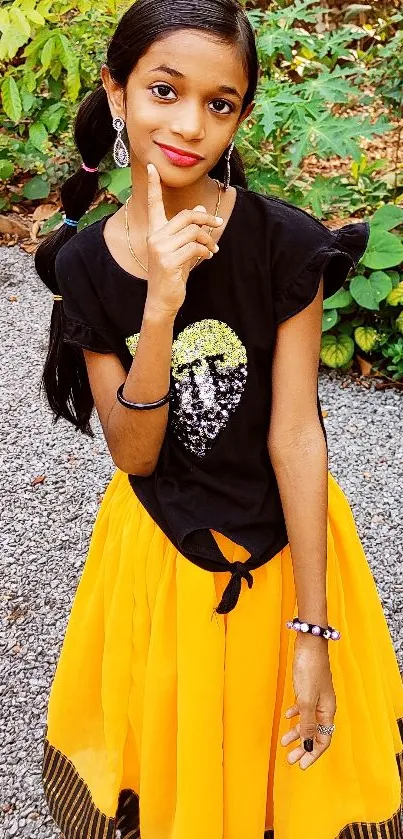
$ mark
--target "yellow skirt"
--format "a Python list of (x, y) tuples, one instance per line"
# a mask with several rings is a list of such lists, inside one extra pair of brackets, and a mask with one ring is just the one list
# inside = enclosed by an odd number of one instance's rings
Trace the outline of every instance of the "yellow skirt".
[[(401, 800), (403, 717), (403, 685), (384, 613), (346, 496), (329, 471), (329, 489), (327, 590), (329, 623), (341, 630), (341, 640), (328, 642), (337, 707), (334, 733), (328, 750), (307, 770), (288, 763), (287, 754), (297, 743), (282, 747), (280, 737), (296, 723), (283, 715), (294, 702), (292, 668), (295, 633), (284, 626), (298, 612), (289, 544), (254, 574), (251, 590), (244, 579), (237, 607), (227, 615), (212, 614), (230, 577), (227, 572), (206, 572), (180, 554), (148, 514), (134, 494), (126, 474), (117, 469), (108, 485), (98, 512), (84, 569), (77, 589), (50, 694), (44, 746), (43, 785), (49, 811), (66, 839), (269, 839), (402, 839)], [(243, 560), (250, 556), (245, 549), (212, 531), (228, 561)]]

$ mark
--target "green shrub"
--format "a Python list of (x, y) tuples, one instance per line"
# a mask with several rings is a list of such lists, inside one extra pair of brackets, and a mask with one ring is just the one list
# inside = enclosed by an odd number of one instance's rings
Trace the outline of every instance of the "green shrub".
[[(384, 114), (374, 120), (353, 111), (356, 104), (386, 104), (390, 114), (400, 116), (403, 99), (403, 14), (392, 11), (382, 18), (373, 3), (364, 26), (356, 23), (357, 6), (347, 6), (343, 23), (336, 29), (317, 31), (316, 25), (325, 8), (318, 0), (276, 0), (265, 11), (245, 2), (247, 13), (255, 29), (262, 73), (252, 115), (238, 130), (236, 143), (244, 159), (250, 188), (282, 197), (322, 218), (360, 216), (371, 217), (371, 237), (357, 275), (348, 280), (348, 287), (324, 303), (322, 361), (328, 366), (348, 369), (356, 350), (378, 360), (396, 379), (403, 378), (402, 240), (390, 230), (402, 225), (403, 175), (397, 159), (394, 173), (387, 158), (370, 162), (360, 146), (362, 138), (371, 140), (391, 131), (394, 127)], [(98, 83), (107, 43), (122, 13), (132, 4), (127, 1), (101, 0), (96, 4), (88, 0), (3, 0), (0, 12), (0, 211), (11, 211), (16, 203), (26, 206), (52, 199), (57, 203), (60, 184), (81, 165), (71, 132), (79, 101)], [(130, 170), (116, 169), (112, 156), (100, 166), (101, 201), (82, 218), (79, 228), (116, 209), (131, 193)], [(326, 178), (319, 172), (312, 178), (304, 170), (304, 160), (313, 154), (322, 162), (334, 158), (346, 163), (343, 171)], [(63, 221), (58, 211), (40, 228), (43, 236)]]

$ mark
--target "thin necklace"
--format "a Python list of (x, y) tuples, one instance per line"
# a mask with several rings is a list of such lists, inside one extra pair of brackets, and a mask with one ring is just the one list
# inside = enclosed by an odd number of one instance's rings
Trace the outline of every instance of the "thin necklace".
[[(125, 203), (125, 222), (126, 236), (129, 249), (132, 255), (140, 265), (146, 273), (148, 273), (148, 269), (138, 258), (134, 252), (131, 245), (130, 240), (130, 236), (128, 218), (128, 204), (133, 194), (133, 192), (128, 198)], [(216, 207), (215, 214), (217, 218), (219, 210), (221, 201), (222, 186), (220, 180), (214, 179), (218, 187), (219, 192)], [(192, 268), (194, 268), (203, 257), (199, 257), (195, 264)], [(211, 235), (213, 229), (211, 226), (209, 229), (209, 235)]]

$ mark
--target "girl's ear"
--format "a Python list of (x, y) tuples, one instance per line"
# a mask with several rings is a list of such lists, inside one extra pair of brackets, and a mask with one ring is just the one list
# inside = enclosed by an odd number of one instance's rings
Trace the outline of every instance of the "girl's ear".
[(113, 81), (110, 75), (109, 68), (104, 63), (101, 68), (101, 73), (100, 73), (102, 84), (106, 93), (110, 110), (112, 115), (125, 117), (125, 110), (123, 106), (124, 92), (122, 88)]
[(255, 106), (256, 102), (252, 102), (245, 110), (240, 119), (239, 125), (240, 124), (250, 115), (250, 114), (253, 110)]

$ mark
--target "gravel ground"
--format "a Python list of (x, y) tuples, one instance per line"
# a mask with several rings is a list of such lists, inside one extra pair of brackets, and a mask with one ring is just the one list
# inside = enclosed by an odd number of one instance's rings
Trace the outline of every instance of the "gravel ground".
[[(0, 802), (0, 837), (51, 839), (61, 836), (48, 813), (43, 796), (40, 777), (46, 710), (49, 690), (101, 496), (114, 471), (96, 416), (92, 424), (97, 436), (92, 440), (78, 434), (65, 421), (53, 425), (43, 394), (39, 397), (39, 383), (46, 346), (52, 299), (35, 272), (33, 258), (16, 247), (0, 249), (0, 270), (2, 341), (3, 346), (1, 380), (4, 411), (0, 431), (4, 466), (0, 563), (4, 564), (0, 602), (2, 613), (0, 644), (1, 663), (0, 774), (2, 786)], [(402, 416), (400, 391), (367, 389), (353, 383), (343, 387), (344, 377), (326, 373), (320, 375), (320, 394), (328, 434), (330, 469), (349, 499), (362, 542), (375, 579), (400, 664), (403, 665), (403, 642), (400, 623), (403, 595), (403, 521), (401, 513)], [(37, 476), (46, 476), (43, 482), (31, 485)]]

